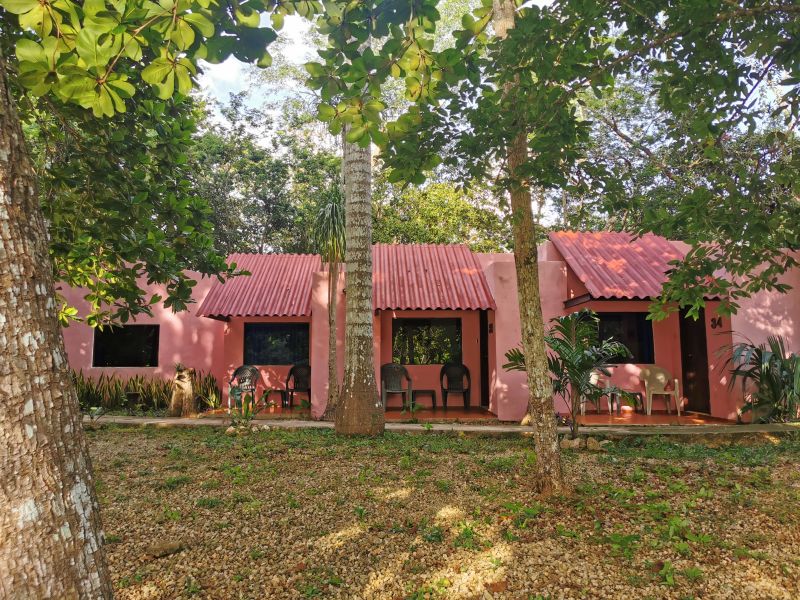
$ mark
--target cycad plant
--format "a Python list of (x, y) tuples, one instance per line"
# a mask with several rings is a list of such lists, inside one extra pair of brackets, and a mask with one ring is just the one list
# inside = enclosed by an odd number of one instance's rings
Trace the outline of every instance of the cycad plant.
[(797, 419), (800, 415), (800, 356), (787, 351), (785, 339), (781, 336), (770, 336), (765, 344), (755, 345), (749, 341), (732, 345), (730, 359), (732, 377), (730, 384), (732, 389), (738, 380), (741, 384), (745, 402), (739, 414), (752, 413), (752, 422), (783, 422)]
[[(625, 345), (612, 339), (601, 340), (599, 336), (599, 319), (596, 313), (590, 310), (585, 309), (574, 313), (552, 319), (551, 326), (545, 339), (548, 347), (548, 364), (554, 392), (564, 398), (570, 411), (570, 429), (573, 440), (578, 434), (578, 417), (582, 402), (590, 402), (597, 405), (603, 395), (619, 391), (614, 388), (601, 387), (593, 373), (597, 372), (607, 377), (610, 376), (609, 368), (619, 361), (619, 357), (626, 357), (631, 354)], [(525, 370), (525, 358), (522, 351), (516, 347), (505, 354), (508, 361), (503, 367), (507, 370)]]
[(345, 243), (345, 214), (344, 199), (340, 187), (335, 185), (322, 195), (315, 220), (313, 235), (315, 244), (328, 270), (328, 311), (329, 335), (328, 377), (329, 381), (327, 405), (322, 418), (326, 420), (333, 420), (338, 396), (337, 324), (337, 292), (340, 269), (344, 259)]

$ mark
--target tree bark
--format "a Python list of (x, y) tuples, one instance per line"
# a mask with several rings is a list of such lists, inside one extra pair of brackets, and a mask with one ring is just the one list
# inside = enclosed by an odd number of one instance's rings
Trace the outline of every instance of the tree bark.
[[(544, 494), (557, 493), (563, 489), (563, 481), (553, 399), (552, 386), (548, 370), (538, 268), (538, 254), (530, 188), (518, 171), (527, 161), (527, 129), (524, 122), (519, 122), (519, 132), (510, 143), (507, 156), (511, 203), (515, 261), (518, 289), (522, 345), (525, 354), (527, 378), (529, 389), (528, 414), (534, 429), (534, 441), (537, 460), (535, 465), (537, 489)], [(493, 11), (493, 24), (496, 36), (503, 39), (515, 25), (515, 6), (513, 0), (494, 0)], [(511, 91), (513, 84), (507, 84), (506, 93)]]
[(338, 331), (337, 318), (338, 300), (339, 262), (329, 263), (328, 292), (328, 323), (329, 327), (328, 346), (328, 391), (326, 408), (321, 419), (328, 421), (335, 419), (339, 393), (338, 374), (337, 338)]
[(346, 285), (345, 306), (346, 310), (344, 379), (336, 412), (335, 427), (337, 433), (351, 435), (355, 434), (378, 435), (384, 431), (384, 408), (381, 403), (374, 375), (372, 282), (371, 147), (362, 148), (357, 145), (345, 142), (343, 146), (343, 163), (345, 198), (345, 255)]
[(89, 455), (77, 398), (69, 373), (65, 350), (57, 318), (52, 265), (49, 255), (47, 230), (38, 199), (35, 177), (6, 77), (6, 65), (0, 47), (0, 349), (0, 510), (0, 598), (112, 598), (112, 589), (103, 549), (104, 540)]

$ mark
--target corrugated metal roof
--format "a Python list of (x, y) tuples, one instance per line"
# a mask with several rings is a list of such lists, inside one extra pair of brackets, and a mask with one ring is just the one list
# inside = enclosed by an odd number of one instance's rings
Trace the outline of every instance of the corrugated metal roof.
[(466, 245), (410, 244), (406, 245), (376, 244), (373, 248), (373, 302), (376, 309), (388, 310), (441, 309), (496, 309), (495, 303), (483, 272), (476, 258)]
[(685, 255), (665, 238), (652, 234), (646, 234), (638, 239), (629, 233), (615, 232), (579, 232), (563, 231), (551, 233), (550, 239), (578, 277), (582, 281), (593, 298), (654, 298), (661, 295), (663, 283), (667, 280), (667, 273), (672, 267), (668, 262), (682, 259)]
[(233, 254), (228, 257), (228, 262), (235, 262), (238, 268), (250, 272), (251, 276), (236, 277), (223, 284), (215, 282), (198, 311), (199, 316), (213, 317), (250, 316), (311, 316), (311, 273), (322, 269), (319, 255), (283, 254)]

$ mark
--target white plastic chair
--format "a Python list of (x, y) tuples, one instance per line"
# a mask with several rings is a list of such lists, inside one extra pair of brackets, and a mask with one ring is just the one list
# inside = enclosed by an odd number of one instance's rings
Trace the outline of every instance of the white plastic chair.
[[(681, 413), (681, 399), (679, 383), (678, 379), (673, 377), (667, 370), (654, 365), (641, 368), (639, 376), (640, 382), (644, 385), (645, 393), (645, 409), (647, 416), (651, 415), (652, 409), (652, 400), (654, 395), (662, 395), (671, 397), (674, 401), (678, 417)], [(669, 399), (666, 404), (668, 413), (671, 414)], [(672, 389), (668, 391), (667, 386), (672, 384)]]
[[(597, 385), (601, 384), (601, 379), (603, 379), (603, 375), (599, 370), (594, 370), (590, 375), (590, 383), (597, 386)], [(580, 414), (585, 417), (586, 411), (586, 405), (589, 400), (585, 397), (581, 397), (580, 402)], [(609, 392), (606, 396), (608, 400), (609, 414), (613, 414), (613, 406), (614, 402)], [(600, 413), (600, 404), (601, 398), (598, 398), (596, 405), (596, 409), (598, 414)], [(611, 387), (610, 383), (606, 378), (604, 387), (608, 390)]]

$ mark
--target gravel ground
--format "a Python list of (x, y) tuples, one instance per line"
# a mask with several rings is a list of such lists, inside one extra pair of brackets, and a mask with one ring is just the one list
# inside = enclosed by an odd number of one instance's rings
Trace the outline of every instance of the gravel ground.
[(110, 426), (89, 434), (116, 594), (121, 599), (180, 598), (476, 598), (550, 599), (571, 598), (670, 598), (745, 599), (800, 598), (800, 440), (761, 445), (714, 448), (631, 438), (605, 447), (605, 452), (564, 451), (564, 465), (573, 493), (562, 497), (538, 500), (527, 474), (535, 458), (528, 440), (432, 434), (387, 434), (382, 440), (340, 440), (328, 431), (268, 431), (232, 438), (213, 428), (159, 430)]

